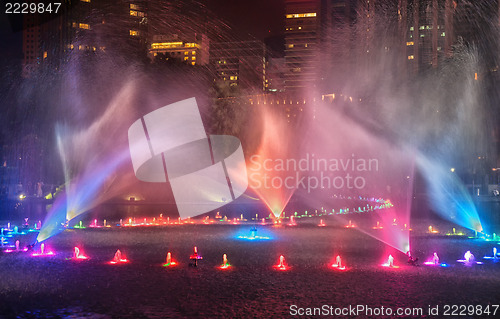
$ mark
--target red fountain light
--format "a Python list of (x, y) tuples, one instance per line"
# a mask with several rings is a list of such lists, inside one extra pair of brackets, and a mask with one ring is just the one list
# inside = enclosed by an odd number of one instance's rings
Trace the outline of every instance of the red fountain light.
[(119, 250), (117, 250), (112, 261), (109, 262), (109, 264), (115, 264), (128, 263), (129, 261), (125, 258), (122, 255), (121, 251)]
[(278, 270), (285, 271), (289, 269), (289, 265), (288, 267), (285, 263), (285, 259), (283, 255), (281, 255), (279, 259), (279, 264), (274, 266), (274, 268)]
[(226, 254), (223, 254), (223, 262), (221, 266), (219, 266), (219, 269), (224, 270), (231, 268), (231, 265), (228, 263), (227, 256)]
[(171, 255), (170, 251), (169, 253), (168, 251), (166, 259), (166, 263), (162, 265), (164, 266), (162, 267), (171, 267), (176, 265), (176, 262), (172, 260)]
[(74, 247), (74, 254), (72, 258), (70, 259), (75, 260), (84, 260), (88, 259), (88, 257), (84, 255), (82, 251), (78, 247)]
[(356, 227), (355, 224), (354, 225), (350, 219), (348, 225), (345, 226), (345, 228), (355, 228)]
[(319, 224), (317, 225), (320, 227), (324, 227), (327, 225), (325, 224), (324, 223), (322, 219), (321, 219)]
[(337, 255), (336, 260), (335, 258), (335, 263), (332, 264), (331, 267), (337, 270), (341, 271), (345, 271), (347, 270), (346, 266), (342, 263), (342, 259), (341, 259), (340, 255)]

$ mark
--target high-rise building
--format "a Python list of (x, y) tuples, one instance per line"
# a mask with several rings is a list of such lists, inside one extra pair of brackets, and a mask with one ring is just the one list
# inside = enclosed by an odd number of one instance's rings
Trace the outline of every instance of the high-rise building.
[(149, 56), (152, 60), (160, 55), (167, 59), (173, 59), (184, 62), (189, 65), (205, 65), (209, 63), (209, 38), (204, 34), (199, 34), (185, 35), (181, 36), (177, 34), (171, 35), (156, 35), (152, 37), (152, 42), (149, 49)]
[(286, 0), (285, 19), (285, 91), (297, 91), (316, 86), (318, 79), (320, 52), (321, 23), (320, 14), (321, 0)]
[(265, 66), (266, 62), (265, 57), (266, 50), (263, 41), (240, 41), (238, 42), (225, 42), (211, 43), (210, 48), (210, 63), (214, 69), (215, 79), (231, 86), (237, 86), (243, 90), (256, 90), (261, 91), (265, 90), (266, 71)]
[(404, 55), (408, 63), (408, 71), (414, 74), (424, 69), (432, 67), (437, 67), (441, 60), (452, 55), (452, 45), (455, 39), (454, 32), (454, 14), (456, 2), (452, 0), (399, 0), (399, 20), (401, 30), (400, 34), (404, 36)]
[[(201, 47), (201, 41), (206, 42), (206, 38), (200, 37), (204, 30), (204, 22), (200, 3), (193, 0), (172, 1), (162, 0), (149, 1), (145, 0), (81, 0), (72, 2), (64, 7), (66, 11), (56, 18), (44, 23), (39, 22), (36, 15), (27, 15), (23, 35), (24, 71), (25, 76), (38, 65), (44, 63), (54, 63), (55, 67), (64, 60), (64, 54), (69, 51), (87, 54), (94, 52), (117, 52), (128, 55), (145, 57), (148, 53), (152, 53), (152, 44), (156, 43), (153, 37), (178, 34), (180, 38), (186, 38), (185, 42), (196, 43)], [(201, 62), (205, 63), (208, 58), (206, 52), (199, 57), (205, 56)], [(197, 34), (197, 41), (190, 40), (193, 34)]]

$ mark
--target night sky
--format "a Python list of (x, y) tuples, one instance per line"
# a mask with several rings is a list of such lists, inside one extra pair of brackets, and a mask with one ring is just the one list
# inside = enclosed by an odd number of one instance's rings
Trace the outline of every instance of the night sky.
[(285, 15), (284, 4), (285, 0), (206, 0), (207, 7), (222, 19), (228, 22), (234, 29), (240, 35), (250, 34), (258, 39), (263, 40), (267, 37), (283, 34), (284, 24), (284, 13)]

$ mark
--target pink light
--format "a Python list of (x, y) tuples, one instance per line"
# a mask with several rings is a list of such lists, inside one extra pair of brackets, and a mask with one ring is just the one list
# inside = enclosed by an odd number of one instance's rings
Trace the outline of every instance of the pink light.
[[(55, 255), (54, 252), (50, 251), (45, 252), (45, 245), (43, 242), (40, 247), (40, 252), (33, 253), (31, 256), (36, 257), (48, 256), (52, 256)], [(27, 249), (26, 247), (24, 251), (27, 251)]]
[(84, 260), (88, 259), (88, 257), (84, 255), (78, 247), (74, 247), (74, 254), (72, 259), (75, 260)]
[(262, 218), (261, 223), (261, 225), (266, 225), (265, 220), (265, 218)]
[(320, 222), (321, 223), (317, 225), (320, 227), (325, 227), (326, 226), (321, 218)]
[(129, 262), (126, 258), (122, 257), (121, 251), (119, 250), (117, 250), (112, 261), (109, 262), (109, 264), (112, 264), (127, 263)]

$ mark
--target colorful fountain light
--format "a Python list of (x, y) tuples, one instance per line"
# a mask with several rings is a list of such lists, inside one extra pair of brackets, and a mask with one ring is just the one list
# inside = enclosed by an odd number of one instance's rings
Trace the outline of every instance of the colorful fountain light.
[(191, 265), (195, 267), (197, 267), (198, 260), (204, 259), (203, 258), (202, 256), (198, 254), (197, 248), (195, 245), (194, 249), (194, 253), (190, 256), (190, 260), (192, 261)]
[(474, 255), (468, 250), (464, 255), (464, 259), (457, 260), (457, 262), (460, 262), (466, 264), (464, 265), (482, 264), (484, 263), (480, 262), (477, 262)]
[(343, 271), (347, 269), (346, 268), (344, 264), (342, 264), (342, 260), (340, 256), (341, 255), (337, 255), (336, 260), (335, 258), (335, 263), (331, 265), (333, 269), (341, 270)]
[(325, 224), (324, 223), (322, 219), (321, 219), (319, 224), (317, 225), (320, 227), (324, 227), (327, 225)]
[(391, 255), (389, 255), (388, 260), (386, 263), (382, 264), (383, 267), (394, 268), (399, 268), (399, 266), (394, 265), (394, 257)]
[(172, 253), (168, 252), (166, 258), (166, 263), (162, 265), (164, 266), (162, 267), (169, 267), (177, 265), (175, 261), (172, 261), (171, 254)]
[(428, 231), (429, 229), (429, 233), (435, 234), (440, 233), (435, 229), (432, 227), (434, 226), (429, 226)]
[(447, 267), (449, 266), (445, 263), (440, 263), (440, 261), (439, 257), (436, 252), (434, 252), (432, 258), (425, 262), (424, 261), (424, 265), (431, 266), (438, 266), (443, 267)]
[(109, 264), (115, 264), (128, 263), (129, 261), (125, 258), (122, 255), (121, 251), (119, 250), (117, 250), (112, 261), (109, 262)]
[(290, 217), (290, 221), (288, 225), (289, 226), (295, 226), (297, 225), (295, 221), (294, 216), (292, 216)]
[(218, 268), (223, 269), (228, 269), (232, 266), (228, 263), (227, 256), (226, 254), (223, 254), (223, 262), (221, 266)]
[(80, 248), (75, 246), (74, 249), (74, 253), (72, 258), (70, 259), (75, 260), (87, 260), (88, 258), (80, 249)]
[(265, 236), (258, 236), (257, 233), (257, 229), (255, 226), (250, 229), (250, 234), (249, 236), (245, 235), (241, 235), (237, 236), (238, 239), (253, 240), (268, 240), (272, 238)]
[(378, 230), (383, 229), (383, 226), (381, 226), (379, 221), (378, 220), (376, 226), (373, 227), (373, 229)]
[(446, 233), (447, 236), (465, 236), (465, 233), (461, 232), (462, 231), (457, 232), (455, 227), (453, 227), (451, 232)]
[(496, 261), (500, 260), (500, 253), (498, 253), (498, 251), (496, 247), (493, 247), (493, 252), (492, 256), (485, 256), (482, 258), (487, 259), (491, 259)]
[(45, 251), (45, 245), (43, 242), (40, 246), (40, 251), (32, 254), (31, 256), (35, 257), (48, 256), (52, 256), (56, 254), (52, 251)]
[(348, 225), (345, 226), (345, 228), (355, 228), (356, 226), (351, 222), (353, 221), (349, 220)]
[(282, 254), (279, 258), (279, 264), (274, 266), (274, 268), (279, 269), (277, 270), (285, 271), (289, 269), (289, 268), (285, 263), (285, 259), (283, 255)]

